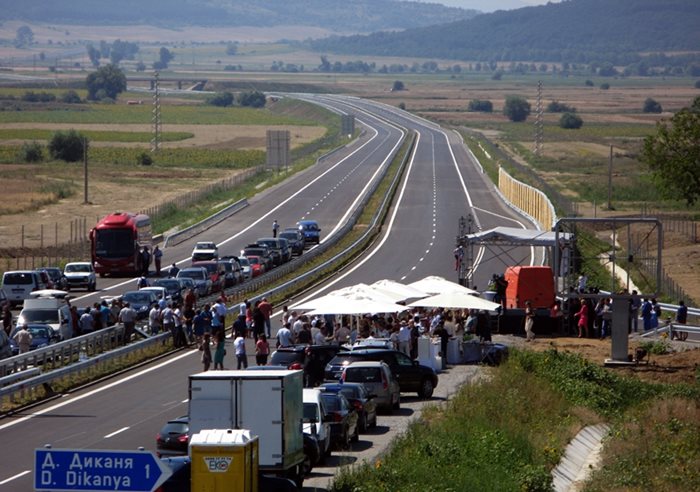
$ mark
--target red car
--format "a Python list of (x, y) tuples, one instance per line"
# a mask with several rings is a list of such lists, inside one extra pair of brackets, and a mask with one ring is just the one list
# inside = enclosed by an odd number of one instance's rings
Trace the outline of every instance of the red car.
[(265, 266), (260, 257), (256, 256), (247, 256), (250, 265), (251, 271), (251, 277), (254, 278), (261, 275), (265, 272)]

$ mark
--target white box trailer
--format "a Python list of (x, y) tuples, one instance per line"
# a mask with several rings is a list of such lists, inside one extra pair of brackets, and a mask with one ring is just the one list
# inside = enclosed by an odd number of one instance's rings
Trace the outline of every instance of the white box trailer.
[(303, 479), (302, 463), (304, 458), (303, 449), (303, 371), (278, 370), (230, 371), (209, 371), (191, 375), (189, 379), (189, 426), (191, 436), (205, 429), (247, 429), (259, 437), (259, 468), (261, 473), (273, 473), (291, 478), (300, 485)]

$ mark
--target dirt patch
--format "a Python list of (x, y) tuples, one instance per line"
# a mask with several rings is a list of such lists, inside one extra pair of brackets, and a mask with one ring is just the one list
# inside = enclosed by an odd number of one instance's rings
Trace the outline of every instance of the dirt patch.
[[(172, 142), (165, 142), (161, 145), (165, 148), (180, 148), (203, 147), (213, 148), (264, 149), (266, 145), (266, 130), (288, 130), (290, 134), (290, 147), (295, 148), (322, 137), (326, 131), (324, 127), (316, 126), (304, 126), (282, 125), (271, 126), (251, 125), (189, 125), (167, 124), (162, 127), (162, 132), (185, 132), (193, 134), (193, 138)], [(151, 125), (141, 124), (123, 124), (119, 125), (105, 124), (71, 124), (70, 128), (81, 131), (148, 132), (152, 130)], [(41, 123), (6, 123), (0, 125), (0, 129), (28, 129), (65, 130), (67, 125), (63, 124)], [(102, 142), (92, 142), (91, 145), (105, 147), (137, 147), (150, 148), (150, 142)], [(4, 140), (4, 144), (21, 143), (24, 141), (10, 141)]]
[[(669, 342), (674, 352), (662, 355), (648, 355), (644, 363), (633, 366), (609, 369), (616, 373), (636, 377), (641, 380), (652, 383), (684, 383), (693, 384), (697, 382), (696, 377), (697, 369), (700, 365), (700, 347), (696, 344), (673, 341)], [(537, 338), (532, 342), (526, 344), (523, 338), (508, 336), (502, 338), (509, 344), (539, 352), (554, 349), (578, 354), (595, 363), (602, 365), (611, 355), (611, 343), (609, 339), (604, 340), (569, 338)], [(631, 340), (629, 350), (633, 354), (639, 344), (639, 340)]]

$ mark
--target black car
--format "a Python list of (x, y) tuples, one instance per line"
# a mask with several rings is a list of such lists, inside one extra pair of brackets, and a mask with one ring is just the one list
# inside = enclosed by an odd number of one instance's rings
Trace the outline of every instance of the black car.
[(182, 301), (182, 286), (180, 282), (174, 278), (159, 278), (154, 281), (152, 285), (165, 288), (168, 296), (170, 296), (173, 301), (178, 303)]
[(345, 382), (343, 383), (324, 383), (318, 388), (324, 392), (335, 392), (343, 394), (358, 413), (359, 419), (359, 428), (360, 432), (364, 432), (371, 427), (376, 427), (377, 423), (377, 406), (374, 400), (374, 395), (370, 395), (365, 387), (362, 383), (355, 383)]
[(156, 450), (158, 457), (169, 456), (188, 455), (189, 425), (189, 420), (187, 415), (168, 421), (159, 432), (156, 437)]
[(424, 366), (413, 360), (403, 353), (395, 350), (381, 349), (366, 349), (339, 353), (325, 366), (325, 380), (339, 380), (344, 367), (353, 362), (360, 361), (383, 361), (388, 365), (399, 383), (401, 392), (416, 392), (420, 398), (430, 398), (438, 382), (438, 376), (432, 368)]
[(121, 297), (122, 302), (129, 302), (131, 307), (136, 311), (138, 320), (145, 319), (148, 315), (149, 311), (153, 304), (159, 302), (156, 293), (152, 291), (139, 291), (126, 291)]
[(292, 254), (299, 255), (303, 254), (305, 246), (305, 239), (303, 233), (299, 229), (295, 228), (289, 228), (282, 231), (278, 236), (287, 240), (290, 249)]
[(241, 251), (241, 255), (249, 257), (252, 256), (259, 257), (264, 263), (266, 272), (273, 268), (273, 257), (271, 252), (268, 247), (256, 244), (249, 244)]
[(337, 449), (348, 449), (351, 442), (357, 442), (359, 438), (358, 415), (355, 409), (341, 393), (331, 392), (322, 392), (321, 397), (326, 410), (326, 417), (330, 425), (331, 431), (331, 439)]
[(57, 267), (45, 267), (40, 269), (45, 271), (48, 277), (51, 282), (54, 289), (61, 290), (65, 290), (67, 285), (67, 280), (63, 273), (63, 270)]
[(328, 363), (336, 356), (341, 349), (340, 347), (331, 345), (311, 345), (300, 344), (289, 347), (279, 347), (271, 356), (269, 364), (287, 367), (289, 369), (304, 369), (304, 383), (305, 387), (313, 387), (321, 383), (324, 378), (324, 369)]
[(279, 238), (259, 238), (256, 243), (259, 245), (268, 247), (270, 249), (272, 256), (274, 265), (278, 266), (290, 260), (292, 256), (291, 250), (289, 249), (287, 239)]

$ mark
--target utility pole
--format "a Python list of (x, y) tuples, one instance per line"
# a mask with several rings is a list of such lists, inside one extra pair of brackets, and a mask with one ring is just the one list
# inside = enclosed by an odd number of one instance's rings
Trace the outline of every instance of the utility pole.
[(608, 174), (608, 202), (607, 206), (608, 210), (612, 210), (612, 182), (613, 160), (613, 147), (614, 146), (610, 145), (609, 159)]
[(542, 83), (541, 79), (538, 83), (536, 107), (535, 130), (535, 138), (534, 153), (536, 157), (541, 157), (543, 148), (543, 118), (542, 95)]
[(88, 195), (88, 158), (87, 143), (87, 139), (83, 136), (83, 150), (84, 172), (84, 200), (83, 204), (89, 204)]
[(156, 153), (160, 150), (161, 144), (161, 136), (162, 128), (160, 99), (159, 88), (159, 73), (157, 70), (154, 74), (154, 88), (153, 101), (152, 120), (153, 136), (151, 142), (151, 153)]

